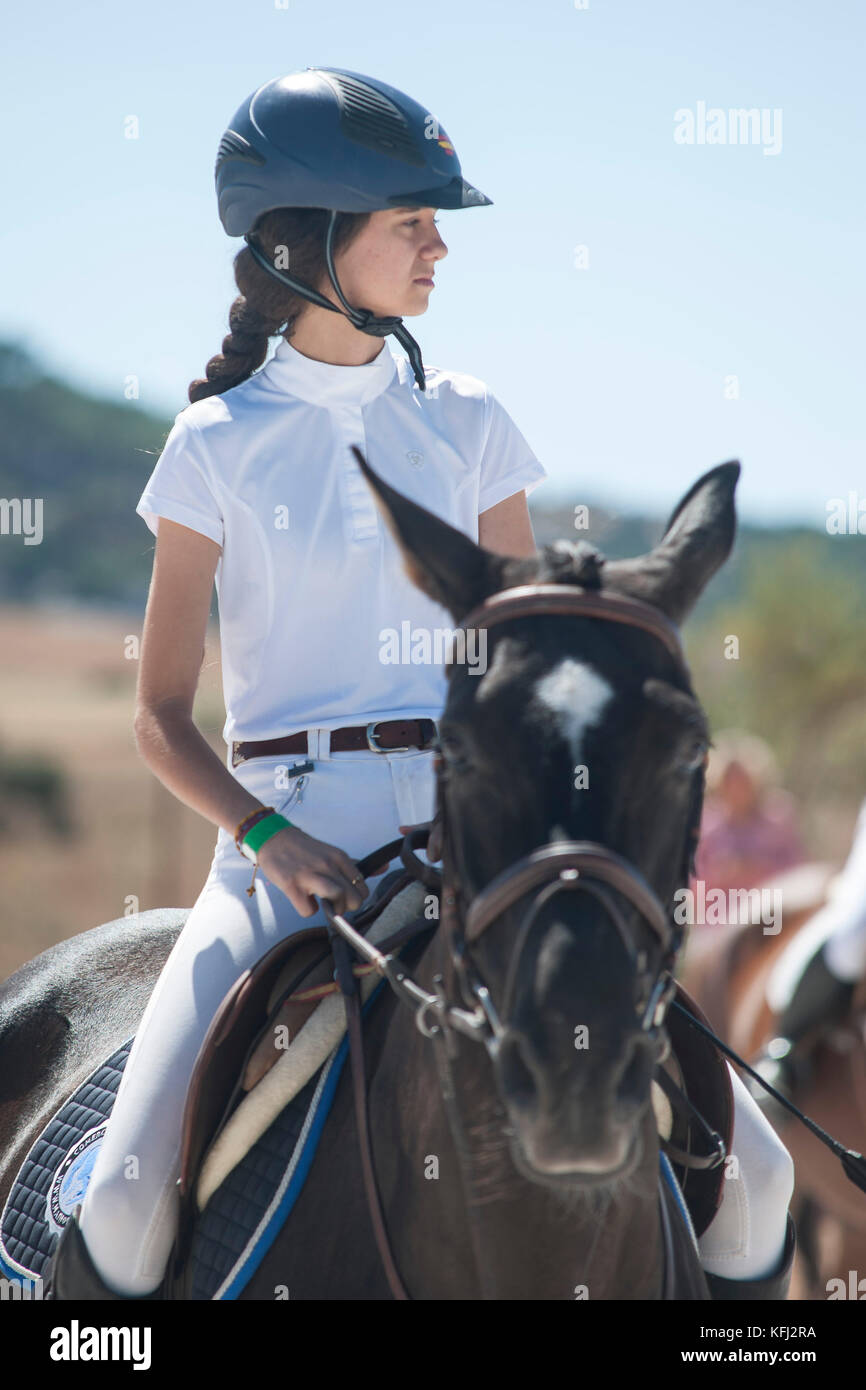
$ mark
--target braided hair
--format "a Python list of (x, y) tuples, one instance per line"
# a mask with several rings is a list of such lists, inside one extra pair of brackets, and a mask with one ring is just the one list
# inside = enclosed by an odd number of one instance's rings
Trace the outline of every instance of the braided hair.
[[(229, 334), (222, 340), (221, 351), (206, 363), (205, 376), (189, 383), (188, 396), (190, 403), (223, 392), (245, 381), (266, 360), (270, 338), (280, 333), (288, 340), (309, 302), (262, 269), (245, 243), (234, 259), (234, 279), (240, 294), (229, 307)], [(252, 231), (259, 245), (272, 261), (277, 261), (277, 250), (282, 251), (284, 262), (281, 267), (317, 289), (326, 273), (324, 242), (329, 210), (316, 208), (278, 208), (259, 216)], [(371, 213), (340, 213), (335, 222), (334, 255), (349, 246), (367, 222)]]

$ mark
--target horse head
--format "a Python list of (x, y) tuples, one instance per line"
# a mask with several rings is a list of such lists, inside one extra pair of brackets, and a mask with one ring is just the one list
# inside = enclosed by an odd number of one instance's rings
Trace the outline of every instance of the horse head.
[[(447, 700), (439, 724), (439, 795), (445, 822), (443, 880), (459, 882), (462, 913), (500, 874), (541, 849), (578, 843), (608, 853), (621, 867), (606, 879), (578, 872), (503, 900), (494, 917), (470, 940), (453, 924), (447, 948), (483, 982), (499, 1020), (493, 1064), (498, 1091), (509, 1116), (513, 1161), (535, 1183), (604, 1184), (626, 1177), (639, 1160), (653, 1072), (665, 1040), (663, 1027), (647, 1028), (644, 1008), (654, 983), (673, 967), (682, 940), (663, 928), (672, 921), (675, 892), (687, 884), (700, 816), (709, 733), (685, 665), (649, 624), (576, 613), (533, 612), (531, 608), (491, 625), (483, 661), (449, 660)], [(463, 619), (500, 591), (545, 584), (631, 601), (635, 613), (648, 606), (675, 630), (730, 552), (735, 532), (734, 495), (740, 464), (724, 463), (702, 476), (678, 503), (656, 548), (637, 558), (610, 562), (584, 542), (556, 541), (525, 560), (496, 555), (385, 483), (355, 451), (412, 581), (461, 627)], [(660, 906), (661, 929), (638, 893), (625, 891), (633, 878)]]

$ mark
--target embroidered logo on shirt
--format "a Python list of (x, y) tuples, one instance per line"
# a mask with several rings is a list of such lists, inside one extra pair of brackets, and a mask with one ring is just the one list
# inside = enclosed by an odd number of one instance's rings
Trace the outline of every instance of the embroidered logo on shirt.
[(406, 456), (412, 466), (416, 468), (421, 468), (424, 462), (424, 458), (423, 454), (413, 451), (408, 451)]

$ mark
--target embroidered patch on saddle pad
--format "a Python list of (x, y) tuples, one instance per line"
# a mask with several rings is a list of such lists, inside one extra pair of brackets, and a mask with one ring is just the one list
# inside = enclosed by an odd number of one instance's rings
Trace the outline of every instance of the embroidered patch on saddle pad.
[(92, 1073), (61, 1106), (34, 1143), (11, 1188), (0, 1221), (0, 1275), (22, 1284), (26, 1296), (28, 1281), (38, 1281), (40, 1286), (31, 1296), (41, 1297), (42, 1271), (76, 1205), (83, 1200), (132, 1043), (130, 1038)]

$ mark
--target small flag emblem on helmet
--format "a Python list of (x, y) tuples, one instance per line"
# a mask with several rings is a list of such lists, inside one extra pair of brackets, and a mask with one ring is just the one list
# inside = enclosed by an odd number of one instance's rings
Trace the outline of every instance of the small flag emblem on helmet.
[(448, 153), (454, 155), (454, 148), (447, 136), (440, 136), (436, 143)]

